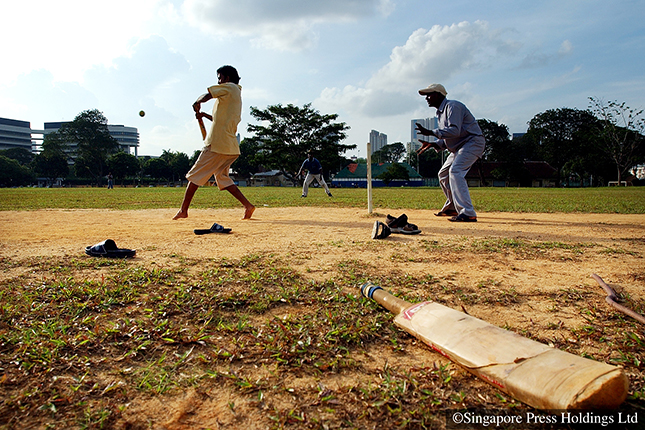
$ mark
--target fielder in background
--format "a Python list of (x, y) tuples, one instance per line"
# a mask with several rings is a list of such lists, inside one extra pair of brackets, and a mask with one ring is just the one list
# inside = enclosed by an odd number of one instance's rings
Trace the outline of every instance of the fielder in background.
[(447, 200), (441, 210), (435, 216), (451, 216), (450, 221), (457, 222), (477, 222), (477, 216), (471, 201), (466, 176), (471, 167), (483, 154), (485, 146), (485, 140), (482, 131), (474, 117), (465, 105), (458, 101), (446, 99), (447, 92), (442, 84), (432, 84), (426, 88), (419, 90), (419, 94), (425, 97), (429, 106), (436, 108), (439, 128), (432, 130), (427, 129), (417, 123), (416, 126), (419, 133), (426, 136), (433, 136), (437, 138), (436, 142), (420, 141), (423, 145), (418, 152), (420, 154), (431, 147), (438, 151), (448, 150), (450, 154), (439, 171), (438, 176), (441, 188)]
[(333, 197), (324, 179), (322, 172), (322, 167), (321, 163), (317, 159), (313, 157), (313, 155), (310, 151), (307, 155), (307, 159), (303, 163), (296, 176), (297, 179), (303, 170), (307, 170), (307, 174), (303, 184), (302, 197), (307, 197), (308, 193), (309, 186), (315, 178), (319, 184), (323, 187), (329, 197)]
[[(218, 84), (208, 88), (208, 92), (200, 96), (193, 105), (198, 121), (205, 117), (212, 122), (209, 132), (205, 138), (203, 148), (196, 162), (186, 176), (189, 182), (180, 209), (173, 218), (175, 220), (188, 217), (188, 209), (198, 187), (207, 184), (210, 177), (214, 175), (219, 190), (226, 190), (234, 196), (245, 208), (244, 219), (250, 219), (256, 207), (250, 203), (229, 176), (230, 165), (241, 155), (237, 139), (237, 126), (241, 120), (241, 111), (242, 107), (240, 78), (236, 69), (231, 66), (222, 66), (217, 70)], [(214, 104), (211, 115), (201, 112), (201, 104), (214, 98)]]

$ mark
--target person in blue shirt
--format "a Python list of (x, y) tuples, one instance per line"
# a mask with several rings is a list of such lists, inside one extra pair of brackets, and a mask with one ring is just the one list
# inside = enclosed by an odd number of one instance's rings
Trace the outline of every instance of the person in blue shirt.
[(451, 152), (438, 173), (439, 182), (446, 199), (445, 204), (437, 216), (451, 216), (450, 221), (457, 222), (477, 222), (477, 216), (471, 201), (466, 176), (471, 167), (483, 154), (485, 146), (485, 140), (482, 131), (474, 117), (465, 105), (459, 101), (446, 99), (447, 92), (442, 84), (432, 84), (426, 88), (419, 90), (419, 94), (425, 96), (428, 106), (436, 108), (438, 123), (438, 128), (431, 130), (425, 128), (417, 123), (416, 126), (419, 133), (426, 136), (433, 136), (437, 138), (436, 142), (420, 141), (423, 145), (418, 154), (431, 147), (438, 151), (446, 150)]
[(310, 151), (307, 155), (307, 159), (303, 163), (300, 169), (296, 175), (296, 178), (300, 176), (300, 175), (303, 170), (307, 170), (307, 174), (303, 184), (302, 197), (307, 197), (309, 185), (316, 179), (319, 184), (323, 187), (329, 197), (333, 197), (324, 179), (322, 172), (322, 167), (321, 163), (317, 159), (313, 157), (313, 155)]

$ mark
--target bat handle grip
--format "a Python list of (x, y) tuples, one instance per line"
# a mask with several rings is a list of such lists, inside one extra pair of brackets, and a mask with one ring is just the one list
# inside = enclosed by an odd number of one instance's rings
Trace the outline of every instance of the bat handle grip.
[(372, 299), (388, 310), (393, 314), (397, 315), (406, 309), (412, 306), (412, 304), (396, 297), (384, 291), (381, 287), (370, 282), (367, 282), (360, 286), (361, 293), (364, 297)]

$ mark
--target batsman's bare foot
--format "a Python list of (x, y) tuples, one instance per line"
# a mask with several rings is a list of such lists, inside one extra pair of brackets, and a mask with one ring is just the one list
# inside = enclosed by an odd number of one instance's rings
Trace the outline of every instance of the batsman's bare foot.
[(256, 206), (249, 206), (251, 207), (246, 207), (245, 211), (244, 220), (251, 219), (252, 216), (256, 208), (254, 207)]
[(180, 211), (176, 212), (178, 213), (171, 219), (175, 220), (179, 219), (186, 218), (188, 217), (188, 213), (180, 210)]

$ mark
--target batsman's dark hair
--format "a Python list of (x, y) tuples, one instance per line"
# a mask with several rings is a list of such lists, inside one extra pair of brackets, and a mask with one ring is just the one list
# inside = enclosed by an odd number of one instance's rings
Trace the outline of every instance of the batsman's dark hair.
[(217, 70), (217, 74), (228, 77), (230, 82), (237, 84), (239, 84), (240, 79), (241, 79), (236, 69), (232, 66), (228, 65), (224, 65)]

